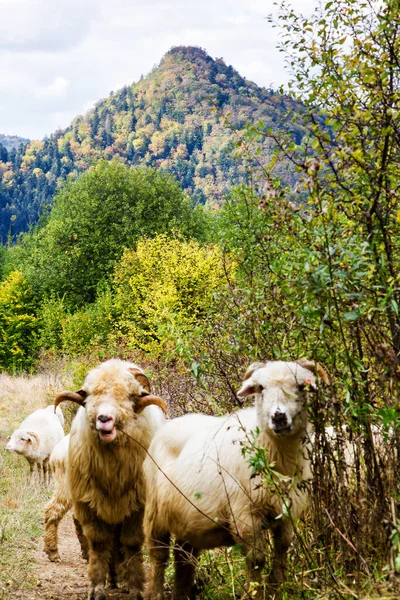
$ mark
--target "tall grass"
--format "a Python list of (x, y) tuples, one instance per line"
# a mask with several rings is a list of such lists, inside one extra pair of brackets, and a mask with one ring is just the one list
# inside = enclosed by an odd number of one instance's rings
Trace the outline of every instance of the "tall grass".
[(29, 477), (29, 465), (25, 458), (5, 450), (7, 436), (18, 427), (22, 420), (35, 410), (46, 406), (52, 402), (56, 393), (64, 387), (59, 377), (52, 371), (32, 376), (22, 375), (14, 377), (4, 374), (0, 374), (0, 599), (11, 597), (13, 591), (36, 585), (34, 556), (38, 546), (38, 540), (42, 535), (43, 504), (50, 496), (50, 490), (31, 483)]

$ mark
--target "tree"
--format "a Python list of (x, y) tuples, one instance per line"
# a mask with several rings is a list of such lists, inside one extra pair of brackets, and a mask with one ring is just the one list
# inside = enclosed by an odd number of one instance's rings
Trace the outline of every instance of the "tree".
[(178, 229), (185, 236), (196, 236), (202, 239), (206, 234), (206, 218), (202, 208), (193, 206), (184, 195), (172, 176), (146, 168), (130, 168), (118, 163), (101, 161), (77, 180), (64, 188), (58, 195), (51, 213), (45, 226), (24, 237), (21, 244), (10, 252), (9, 261), (13, 261), (19, 265), (34, 288), (41, 294), (64, 296), (71, 307), (94, 301), (98, 284), (110, 276), (125, 247), (135, 248), (138, 239)]

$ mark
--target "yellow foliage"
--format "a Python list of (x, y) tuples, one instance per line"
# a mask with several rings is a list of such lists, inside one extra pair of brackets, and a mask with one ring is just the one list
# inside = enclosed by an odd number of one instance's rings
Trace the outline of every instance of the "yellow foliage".
[(13, 271), (0, 285), (0, 364), (3, 369), (14, 369), (29, 366), (35, 346), (38, 321), (35, 315), (32, 292), (21, 272)]
[(200, 246), (195, 240), (186, 241), (178, 237), (171, 238), (166, 235), (160, 235), (152, 239), (147, 239), (139, 242), (136, 251), (126, 249), (115, 272), (115, 306), (119, 315), (118, 322), (123, 333), (128, 335), (131, 344), (154, 352), (161, 349), (163, 344), (174, 341), (182, 332), (192, 329), (205, 313), (211, 302), (214, 294), (226, 282), (221, 250), (217, 245)]

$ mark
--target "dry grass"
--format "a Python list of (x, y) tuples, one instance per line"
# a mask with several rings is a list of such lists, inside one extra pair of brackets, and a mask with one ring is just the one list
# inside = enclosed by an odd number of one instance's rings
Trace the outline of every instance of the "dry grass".
[(14, 590), (36, 585), (34, 577), (34, 554), (37, 548), (38, 538), (42, 537), (42, 508), (44, 503), (50, 496), (49, 490), (31, 484), (29, 480), (29, 465), (25, 459), (5, 450), (6, 438), (33, 411), (48, 405), (53, 401), (55, 394), (63, 388), (60, 378), (52, 373), (44, 373), (33, 376), (22, 376), (12, 377), (4, 374), (0, 374), (0, 599), (11, 597)]
[(53, 401), (54, 397), (63, 387), (61, 381), (57, 375), (49, 373), (32, 376), (27, 376), (23, 375), (14, 377), (4, 374), (0, 374), (0, 434), (8, 433), (16, 428), (20, 422), (36, 409), (45, 407)]
[(50, 491), (29, 483), (29, 470), (27, 462), (20, 457), (16, 458), (6, 451), (3, 442), (0, 448), (0, 599), (12, 597), (13, 591), (36, 585), (34, 565), (34, 554), (37, 548), (38, 539), (42, 536), (42, 505), (49, 497)]

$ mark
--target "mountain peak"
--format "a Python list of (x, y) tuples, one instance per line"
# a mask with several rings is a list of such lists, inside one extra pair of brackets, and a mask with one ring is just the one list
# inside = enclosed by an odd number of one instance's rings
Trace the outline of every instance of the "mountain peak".
[[(6, 239), (11, 227), (13, 235), (24, 230), (37, 221), (43, 206), (49, 206), (58, 188), (87, 169), (99, 159), (117, 160), (129, 165), (144, 165), (172, 173), (181, 185), (194, 200), (213, 205), (220, 203), (233, 186), (246, 180), (246, 167), (237, 155), (236, 146), (237, 139), (232, 130), (241, 128), (247, 123), (265, 122), (265, 127), (277, 128), (287, 116), (290, 100), (247, 80), (220, 58), (214, 59), (202, 48), (194, 46), (177, 46), (170, 49), (155, 68), (137, 83), (124, 87), (99, 102), (84, 115), (77, 116), (66, 130), (60, 130), (41, 141), (34, 141), (12, 153), (0, 157), (0, 238)], [(220, 112), (229, 113), (230, 128), (225, 127)]]
[(178, 79), (178, 83), (191, 82), (197, 81), (199, 85), (216, 85), (220, 88), (229, 88), (236, 89), (250, 85), (254, 88), (259, 87), (245, 80), (232, 66), (227, 66), (222, 58), (212, 58), (203, 48), (195, 46), (177, 46), (171, 48), (163, 57), (158, 66), (153, 71), (149, 78), (167, 73), (170, 78)]
[(166, 59), (172, 57), (176, 58), (177, 57), (190, 61), (196, 60), (203, 60), (207, 62), (213, 62), (213, 60), (209, 54), (202, 48), (197, 46), (174, 46), (165, 54), (161, 62)]

